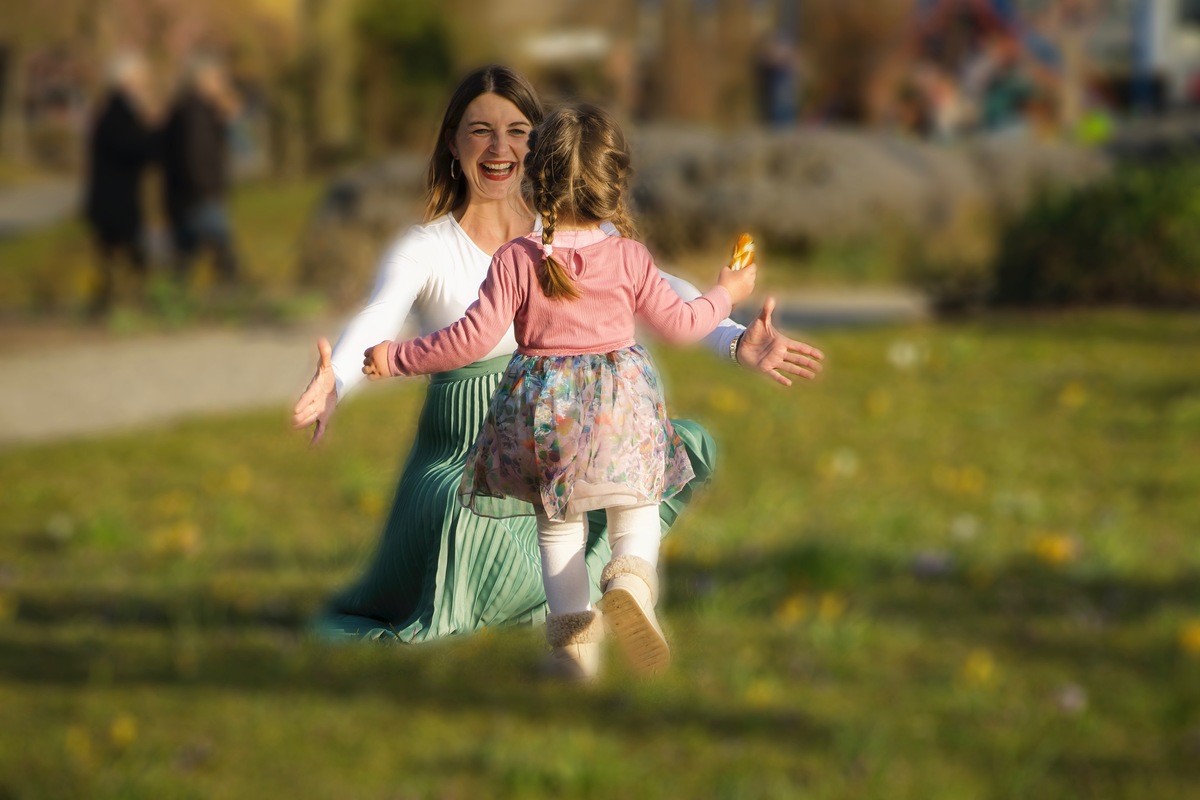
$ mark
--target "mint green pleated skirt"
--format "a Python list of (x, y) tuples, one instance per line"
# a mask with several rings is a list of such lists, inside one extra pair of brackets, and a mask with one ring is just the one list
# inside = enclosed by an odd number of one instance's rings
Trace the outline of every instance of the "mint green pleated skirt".
[[(377, 548), (357, 582), (334, 596), (313, 624), (321, 637), (416, 642), (467, 633), (486, 627), (538, 622), (544, 619), (546, 599), (542, 583), (534, 517), (521, 515), (522, 501), (512, 500), (514, 516), (504, 518), (480, 517), (460, 505), (456, 495), (466, 459), (510, 359), (506, 356), (432, 376), (415, 437)], [(715, 448), (710, 435), (698, 424), (686, 420), (672, 421), (687, 450), (697, 478), (659, 508), (664, 532), (673, 524), (699, 484), (706, 482), (712, 471)], [(599, 598), (598, 575), (610, 557), (603, 511), (590, 513), (586, 559), (593, 586), (593, 601)]]

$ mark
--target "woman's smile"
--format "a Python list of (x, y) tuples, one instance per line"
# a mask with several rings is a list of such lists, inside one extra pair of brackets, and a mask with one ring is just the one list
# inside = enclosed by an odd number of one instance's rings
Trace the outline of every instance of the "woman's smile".
[(516, 161), (508, 161), (488, 160), (480, 163), (480, 173), (485, 179), (493, 181), (503, 181), (508, 179), (515, 173), (517, 165)]

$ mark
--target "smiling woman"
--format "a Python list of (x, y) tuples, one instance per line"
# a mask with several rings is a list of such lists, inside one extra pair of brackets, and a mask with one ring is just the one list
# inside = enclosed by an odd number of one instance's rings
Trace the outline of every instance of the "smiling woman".
[[(499, 625), (542, 620), (546, 603), (533, 518), (497, 519), (477, 516), (458, 503), (457, 491), (467, 455), (517, 343), (510, 327), (497, 345), (478, 362), (465, 368), (432, 376), (414, 442), (377, 550), (365, 573), (352, 586), (335, 596), (317, 623), (318, 632), (330, 635), (417, 642)], [(544, 118), (542, 106), (529, 82), (508, 68), (493, 65), (476, 70), (465, 78), (449, 101), (427, 172), (426, 222), (401, 235), (384, 253), (371, 299), (345, 330), (335, 350), (322, 338), (317, 372), (295, 407), (293, 422), (299, 428), (314, 425), (313, 441), (323, 437), (336, 404), (363, 379), (362, 352), (382, 340), (396, 338), (409, 315), (414, 315), (424, 335), (457, 321), (476, 299), (496, 249), (534, 229), (534, 214), (521, 202), (519, 190), (529, 131)], [(746, 367), (787, 383), (781, 372), (812, 378), (820, 353), (775, 332), (766, 311), (748, 330), (727, 319), (704, 342), (721, 357), (734, 353)], [(693, 422), (674, 422), (697, 478), (660, 507), (662, 528), (672, 525), (696, 486), (711, 474), (714, 443), (706, 432)], [(591, 523), (586, 558), (594, 599), (599, 598), (598, 576), (611, 554), (601, 512)], [(687, 301), (700, 296), (696, 288), (668, 276), (674, 290)]]

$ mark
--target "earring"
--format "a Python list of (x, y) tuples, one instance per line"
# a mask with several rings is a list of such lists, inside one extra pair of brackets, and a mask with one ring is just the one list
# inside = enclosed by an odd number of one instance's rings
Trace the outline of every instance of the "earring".
[(455, 167), (458, 163), (458, 159), (452, 158), (449, 172), (452, 180), (455, 180), (460, 176), (455, 174)]

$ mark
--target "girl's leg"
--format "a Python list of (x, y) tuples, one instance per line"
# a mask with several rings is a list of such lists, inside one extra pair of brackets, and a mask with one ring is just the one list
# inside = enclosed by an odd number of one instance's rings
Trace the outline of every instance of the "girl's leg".
[(662, 536), (660, 530), (660, 511), (658, 503), (650, 503), (645, 505), (609, 508), (607, 513), (610, 543), (614, 560), (623, 556), (632, 556), (640, 558), (647, 562), (653, 570), (657, 567), (660, 544)]
[(536, 518), (542, 573), (549, 613), (556, 614), (587, 611), (590, 607), (590, 588), (585, 559), (585, 546), (587, 538), (587, 520), (582, 514), (560, 521), (552, 520), (540, 511)]
[(608, 527), (614, 557), (605, 567), (601, 576), (602, 597), (599, 607), (634, 668), (642, 672), (656, 672), (666, 668), (670, 659), (669, 646), (657, 621), (654, 609), (658, 594), (657, 560), (660, 537), (658, 503), (643, 506), (608, 508)]
[(536, 518), (543, 579), (549, 611), (546, 622), (547, 641), (553, 649), (543, 665), (544, 673), (552, 677), (571, 680), (592, 680), (598, 675), (601, 660), (600, 642), (603, 637), (603, 627), (598, 614), (590, 608), (590, 581), (585, 560), (585, 547), (587, 536), (587, 519), (581, 515), (555, 522), (540, 512)]

